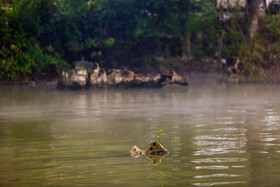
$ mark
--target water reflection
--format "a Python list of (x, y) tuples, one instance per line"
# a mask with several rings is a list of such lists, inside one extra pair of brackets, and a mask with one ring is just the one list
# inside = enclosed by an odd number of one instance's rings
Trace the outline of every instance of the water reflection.
[(155, 166), (159, 165), (160, 163), (161, 165), (162, 159), (166, 156), (168, 155), (166, 154), (164, 155), (148, 155), (146, 156), (150, 161), (151, 164)]

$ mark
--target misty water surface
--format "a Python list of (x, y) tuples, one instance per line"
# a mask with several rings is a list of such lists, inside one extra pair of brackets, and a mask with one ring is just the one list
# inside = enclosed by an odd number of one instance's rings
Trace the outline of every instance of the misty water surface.
[[(101, 90), (61, 91), (49, 88), (0, 87), (0, 186), (217, 186), (280, 186), (280, 85), (224, 85), (209, 81), (193, 82), (189, 87), (169, 87), (161, 89)], [(135, 159), (129, 156), (128, 152), (134, 144), (145, 150), (150, 141), (156, 139), (153, 131), (162, 129), (166, 135), (161, 137), (160, 141), (170, 152), (158, 165), (154, 165), (145, 157)]]

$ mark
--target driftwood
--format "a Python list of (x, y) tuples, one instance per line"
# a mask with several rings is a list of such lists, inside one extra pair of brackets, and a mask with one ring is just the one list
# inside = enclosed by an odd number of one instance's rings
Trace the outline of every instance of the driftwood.
[(107, 70), (101, 69), (97, 64), (95, 69), (92, 68), (92, 64), (88, 62), (80, 62), (76, 65), (74, 70), (68, 72), (66, 71), (62, 71), (58, 83), (58, 88), (72, 88), (72, 89), (89, 87), (106, 88), (120, 88), (118, 87), (125, 88), (160, 88), (168, 84), (177, 84), (185, 86), (189, 85), (188, 84), (188, 77), (179, 75), (175, 72), (164, 72), (154, 75), (150, 74), (146, 74), (136, 73), (132, 71), (128, 70), (113, 69)]
[(156, 141), (152, 142), (146, 150), (142, 150), (136, 146), (133, 146), (129, 152), (132, 157), (136, 158), (144, 156), (146, 156), (150, 161), (153, 165), (157, 165), (161, 163), (161, 159), (167, 155), (169, 153), (168, 150), (161, 145), (157, 139)]

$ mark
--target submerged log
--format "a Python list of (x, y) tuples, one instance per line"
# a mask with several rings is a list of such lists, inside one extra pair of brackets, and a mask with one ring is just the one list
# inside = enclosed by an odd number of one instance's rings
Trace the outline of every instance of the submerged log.
[(157, 165), (161, 163), (161, 159), (163, 158), (169, 153), (168, 150), (161, 145), (157, 139), (156, 141), (152, 142), (146, 150), (142, 150), (136, 146), (133, 146), (129, 152), (132, 157), (136, 158), (140, 157), (145, 156), (150, 160), (151, 164), (156, 165)]
[(153, 141), (145, 151), (143, 150), (142, 150), (136, 146), (133, 146), (129, 152), (131, 156), (133, 156), (135, 158), (142, 156), (153, 155), (164, 155), (169, 153), (168, 150), (161, 145), (158, 140), (154, 141)]
[(129, 152), (132, 157), (137, 158), (142, 156), (145, 155), (145, 152), (136, 146), (133, 146)]
[(156, 141), (152, 142), (149, 147), (145, 150), (145, 155), (157, 155), (168, 154), (168, 150), (161, 145), (157, 139)]
[(147, 74), (136, 73), (132, 71), (126, 70), (114, 69), (106, 70), (99, 68), (98, 63), (95, 69), (93, 69), (89, 62), (82, 62), (80, 61), (76, 63), (75, 69), (69, 72), (63, 71), (60, 76), (58, 83), (58, 88), (83, 88), (87, 87), (110, 88), (160, 88), (168, 84), (176, 84), (186, 86), (188, 85), (188, 77), (179, 75), (175, 72), (165, 72), (158, 74), (153, 75)]

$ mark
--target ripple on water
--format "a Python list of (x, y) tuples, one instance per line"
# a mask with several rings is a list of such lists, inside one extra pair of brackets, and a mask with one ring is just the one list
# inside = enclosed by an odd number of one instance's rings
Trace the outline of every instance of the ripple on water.
[(196, 178), (201, 179), (206, 178), (221, 177), (239, 177), (244, 175), (227, 174), (225, 173), (220, 173), (216, 174), (204, 175), (198, 175), (193, 177)]
[(247, 182), (243, 181), (232, 181), (228, 182), (219, 182), (205, 183), (192, 183), (192, 185), (197, 186), (210, 186), (223, 185), (238, 184), (244, 184)]
[(218, 117), (216, 125), (207, 124), (202, 127), (198, 127), (197, 135), (192, 138), (193, 150), (193, 158), (190, 162), (194, 164), (193, 168), (195, 171), (193, 175), (193, 181), (190, 185), (199, 186), (214, 186), (218, 185), (245, 184), (248, 179), (249, 174), (247, 170), (247, 164), (249, 157), (246, 148), (248, 140), (246, 136), (247, 130), (244, 126), (240, 126), (240, 123), (235, 122), (235, 118), (231, 116), (225, 117)]
[(240, 162), (245, 162), (249, 160), (246, 158), (205, 158), (201, 159), (197, 159), (190, 161), (194, 163), (200, 163), (198, 164), (203, 163), (225, 163)]

